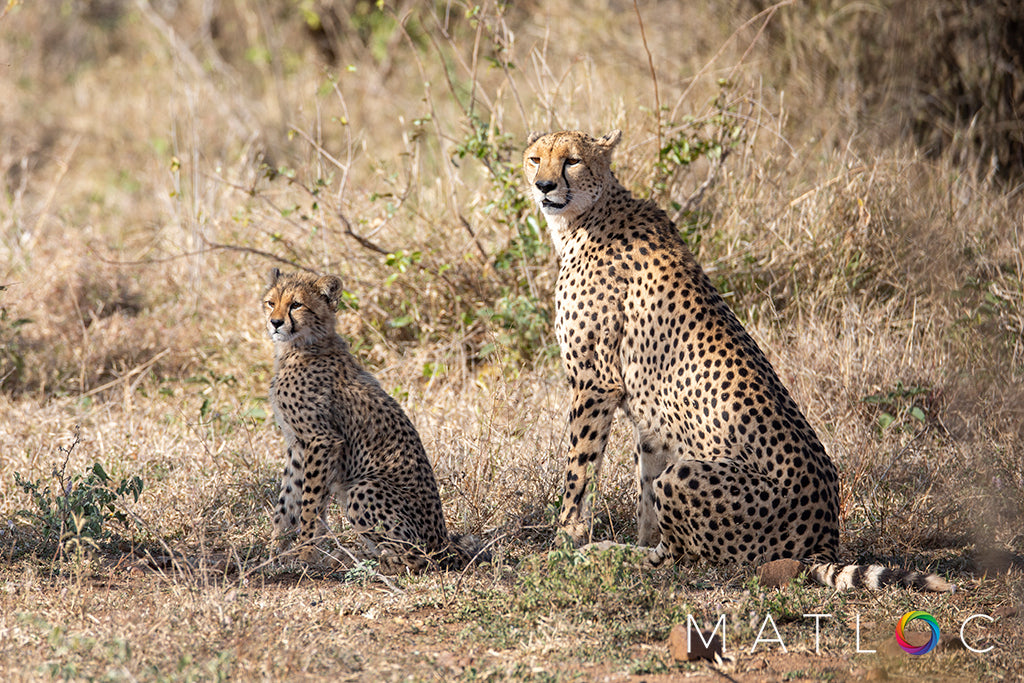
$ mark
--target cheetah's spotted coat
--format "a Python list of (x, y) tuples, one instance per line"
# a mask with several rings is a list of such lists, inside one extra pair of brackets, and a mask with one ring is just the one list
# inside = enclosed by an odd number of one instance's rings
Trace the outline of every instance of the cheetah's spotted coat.
[(297, 526), (301, 560), (315, 559), (314, 538), (324, 530), (323, 517), (331, 495), (339, 495), (343, 513), (366, 546), (359, 557), (378, 557), (383, 569), (420, 571), (435, 563), (442, 568), (459, 568), (473, 559), (487, 560), (472, 538), (448, 535), (435, 477), (417, 431), (399, 405), (351, 355), (346, 342), (335, 332), (335, 308), (342, 289), (338, 277), (280, 273), (274, 268), (264, 300), (267, 332), (275, 344), (274, 374), (269, 399), (286, 440), (287, 458), (273, 525), (284, 548), (290, 534)]
[(696, 262), (666, 214), (650, 201), (637, 200), (617, 180), (610, 169), (611, 153), (621, 137), (618, 130), (597, 140), (579, 131), (532, 135), (524, 154), (524, 170), (533, 195), (546, 219), (560, 262), (556, 294), (556, 331), (572, 394), (570, 441), (559, 526), (579, 542), (586, 535), (589, 515), (588, 484), (599, 470), (615, 409), (621, 408), (635, 427), (639, 542), (654, 547), (648, 558), (654, 566), (675, 558), (761, 563), (780, 558), (827, 560), (810, 566), (810, 576), (831, 586), (878, 586), (896, 582), (934, 590), (952, 590), (952, 586), (935, 575), (891, 571), (878, 566), (832, 565), (838, 545), (838, 473), (815, 433), (761, 351)]

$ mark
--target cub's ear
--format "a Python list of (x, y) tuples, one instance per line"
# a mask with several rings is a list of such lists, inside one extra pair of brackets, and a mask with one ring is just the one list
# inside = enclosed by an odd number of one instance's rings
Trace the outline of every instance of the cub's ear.
[(527, 138), (527, 146), (531, 145), (547, 133), (542, 132), (538, 132), (534, 131), (535, 132), (530, 132)]
[(281, 271), (275, 267), (269, 270), (267, 274), (266, 282), (268, 287), (274, 286), (281, 275)]
[(615, 148), (621, 139), (622, 133), (621, 129), (615, 129), (597, 140), (597, 144), (602, 147), (607, 148), (608, 153)]
[(319, 278), (315, 281), (314, 286), (315, 290), (327, 299), (332, 307), (336, 307), (341, 296), (342, 290), (342, 282), (339, 277), (332, 275), (327, 275)]

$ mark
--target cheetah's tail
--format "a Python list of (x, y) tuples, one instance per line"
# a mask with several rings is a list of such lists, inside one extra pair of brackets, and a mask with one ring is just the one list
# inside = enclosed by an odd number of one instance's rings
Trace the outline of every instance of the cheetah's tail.
[(857, 587), (879, 590), (891, 585), (898, 585), (925, 591), (954, 593), (957, 587), (933, 573), (925, 573), (909, 570), (895, 570), (879, 565), (869, 565), (822, 563), (808, 565), (807, 572), (808, 576), (820, 584), (842, 590)]

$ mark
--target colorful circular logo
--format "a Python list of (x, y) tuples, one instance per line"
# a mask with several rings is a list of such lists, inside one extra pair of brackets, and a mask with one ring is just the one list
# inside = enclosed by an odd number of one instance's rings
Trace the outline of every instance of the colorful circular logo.
[[(914, 655), (921, 655), (930, 652), (938, 644), (940, 633), (939, 625), (933, 616), (926, 612), (915, 610), (904, 614), (900, 619), (895, 628), (895, 636), (901, 648), (909, 654)], [(930, 640), (924, 645), (915, 647), (905, 640), (905, 626), (915, 620), (921, 620), (928, 624), (930, 631)]]

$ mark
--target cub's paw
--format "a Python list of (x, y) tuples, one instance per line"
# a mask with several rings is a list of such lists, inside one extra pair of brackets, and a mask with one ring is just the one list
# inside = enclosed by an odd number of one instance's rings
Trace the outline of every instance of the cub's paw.
[(589, 540), (590, 534), (589, 525), (584, 525), (581, 521), (560, 525), (555, 534), (555, 544), (561, 546), (569, 545), (575, 547), (579, 547), (585, 544)]

